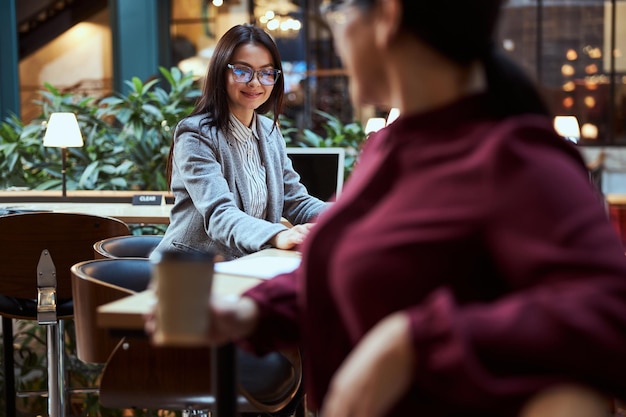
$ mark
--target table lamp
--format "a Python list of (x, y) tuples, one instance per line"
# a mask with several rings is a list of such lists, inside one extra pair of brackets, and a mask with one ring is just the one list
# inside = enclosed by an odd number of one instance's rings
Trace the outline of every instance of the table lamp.
[(577, 118), (574, 116), (556, 116), (554, 119), (554, 127), (557, 133), (566, 139), (574, 143), (578, 142), (581, 136), (579, 124)]
[(365, 128), (365, 134), (368, 135), (377, 131), (385, 127), (386, 123), (386, 119), (381, 117), (375, 117), (368, 119)]
[(47, 147), (60, 147), (62, 154), (62, 196), (66, 197), (67, 193), (66, 188), (66, 169), (67, 147), (83, 147), (83, 140), (78, 123), (77, 119), (75, 114), (70, 112), (57, 112), (51, 114), (47, 126), (43, 140), (43, 145)]
[(399, 108), (391, 108), (388, 115), (386, 123), (387, 126), (392, 123), (399, 117), (400, 113), (400, 112)]

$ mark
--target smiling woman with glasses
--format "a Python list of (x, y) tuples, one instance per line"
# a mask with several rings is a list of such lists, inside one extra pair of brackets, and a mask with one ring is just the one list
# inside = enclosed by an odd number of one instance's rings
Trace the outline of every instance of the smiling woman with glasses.
[[(286, 145), (278, 125), (284, 94), (281, 59), (276, 45), (270, 36), (259, 27), (245, 24), (233, 27), (222, 36), (216, 46), (209, 66), (201, 95), (191, 115), (178, 123), (170, 151), (168, 169), (171, 189), (175, 197), (169, 226), (157, 250), (172, 249), (183, 251), (207, 251), (220, 254), (224, 259), (232, 259), (270, 247), (290, 250), (302, 242), (310, 230), (312, 223), (328, 204), (308, 194), (286, 153)], [(281, 221), (285, 217), (294, 227), (288, 228)], [(262, 114), (272, 111), (273, 120)]]

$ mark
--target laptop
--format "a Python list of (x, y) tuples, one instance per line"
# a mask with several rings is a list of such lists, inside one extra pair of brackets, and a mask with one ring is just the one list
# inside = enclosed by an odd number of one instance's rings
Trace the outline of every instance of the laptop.
[(291, 160), (295, 171), (300, 175), (302, 184), (307, 188), (309, 194), (324, 201), (328, 201), (335, 196), (339, 196), (343, 187), (345, 158), (345, 149), (338, 147), (317, 148), (315, 147), (287, 147), (287, 155)]

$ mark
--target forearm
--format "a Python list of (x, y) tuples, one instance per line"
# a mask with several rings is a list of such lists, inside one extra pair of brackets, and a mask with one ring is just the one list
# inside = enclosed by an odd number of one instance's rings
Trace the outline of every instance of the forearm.
[(260, 354), (285, 347), (295, 345), (300, 339), (299, 307), (297, 299), (298, 289), (297, 270), (291, 273), (277, 276), (269, 280), (265, 280), (258, 285), (246, 291), (243, 295), (254, 300), (259, 311), (257, 323), (254, 327), (254, 332), (246, 339), (250, 348)]
[(382, 320), (371, 329), (356, 346), (337, 371), (332, 380), (323, 406), (322, 415), (333, 417), (342, 417), (364, 415), (376, 417), (385, 415), (408, 390), (413, 380), (416, 358), (413, 348), (408, 316), (404, 313), (395, 313)]

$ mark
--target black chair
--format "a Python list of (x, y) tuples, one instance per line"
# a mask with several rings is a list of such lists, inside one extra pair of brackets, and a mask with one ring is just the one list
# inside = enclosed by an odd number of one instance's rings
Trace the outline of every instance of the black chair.
[(105, 258), (125, 258), (129, 257), (148, 258), (150, 254), (162, 240), (163, 235), (128, 235), (108, 238), (94, 243), (94, 254), (96, 259)]
[(13, 334), (12, 319), (36, 320), (47, 328), (46, 346), (48, 358), (48, 406), (50, 417), (65, 416), (65, 401), (67, 394), (64, 381), (64, 320), (74, 317), (71, 286), (70, 268), (73, 264), (93, 257), (93, 243), (104, 238), (130, 233), (128, 226), (117, 219), (85, 214), (42, 212), (29, 212), (0, 216), (0, 266), (0, 314), (2, 318), (4, 350), (3, 359), (5, 381), (5, 416), (16, 416), (15, 405), (16, 393), (14, 367)]
[[(148, 259), (130, 258), (107, 258), (78, 263), (71, 268), (75, 310), (77, 348), (78, 358), (86, 362), (106, 363), (100, 385), (100, 401), (104, 406), (114, 408), (137, 408), (179, 410), (211, 410), (215, 408), (215, 399), (211, 394), (211, 351), (210, 347), (190, 348), (158, 347), (151, 345), (147, 337), (114, 337), (107, 331), (97, 326), (96, 310), (98, 306), (146, 289), (151, 277), (151, 265)], [(245, 413), (275, 413), (288, 410), (292, 413), (301, 402), (301, 359), (298, 352), (291, 355), (275, 352), (263, 357), (259, 357), (237, 350), (238, 393), (237, 406), (239, 411)]]

